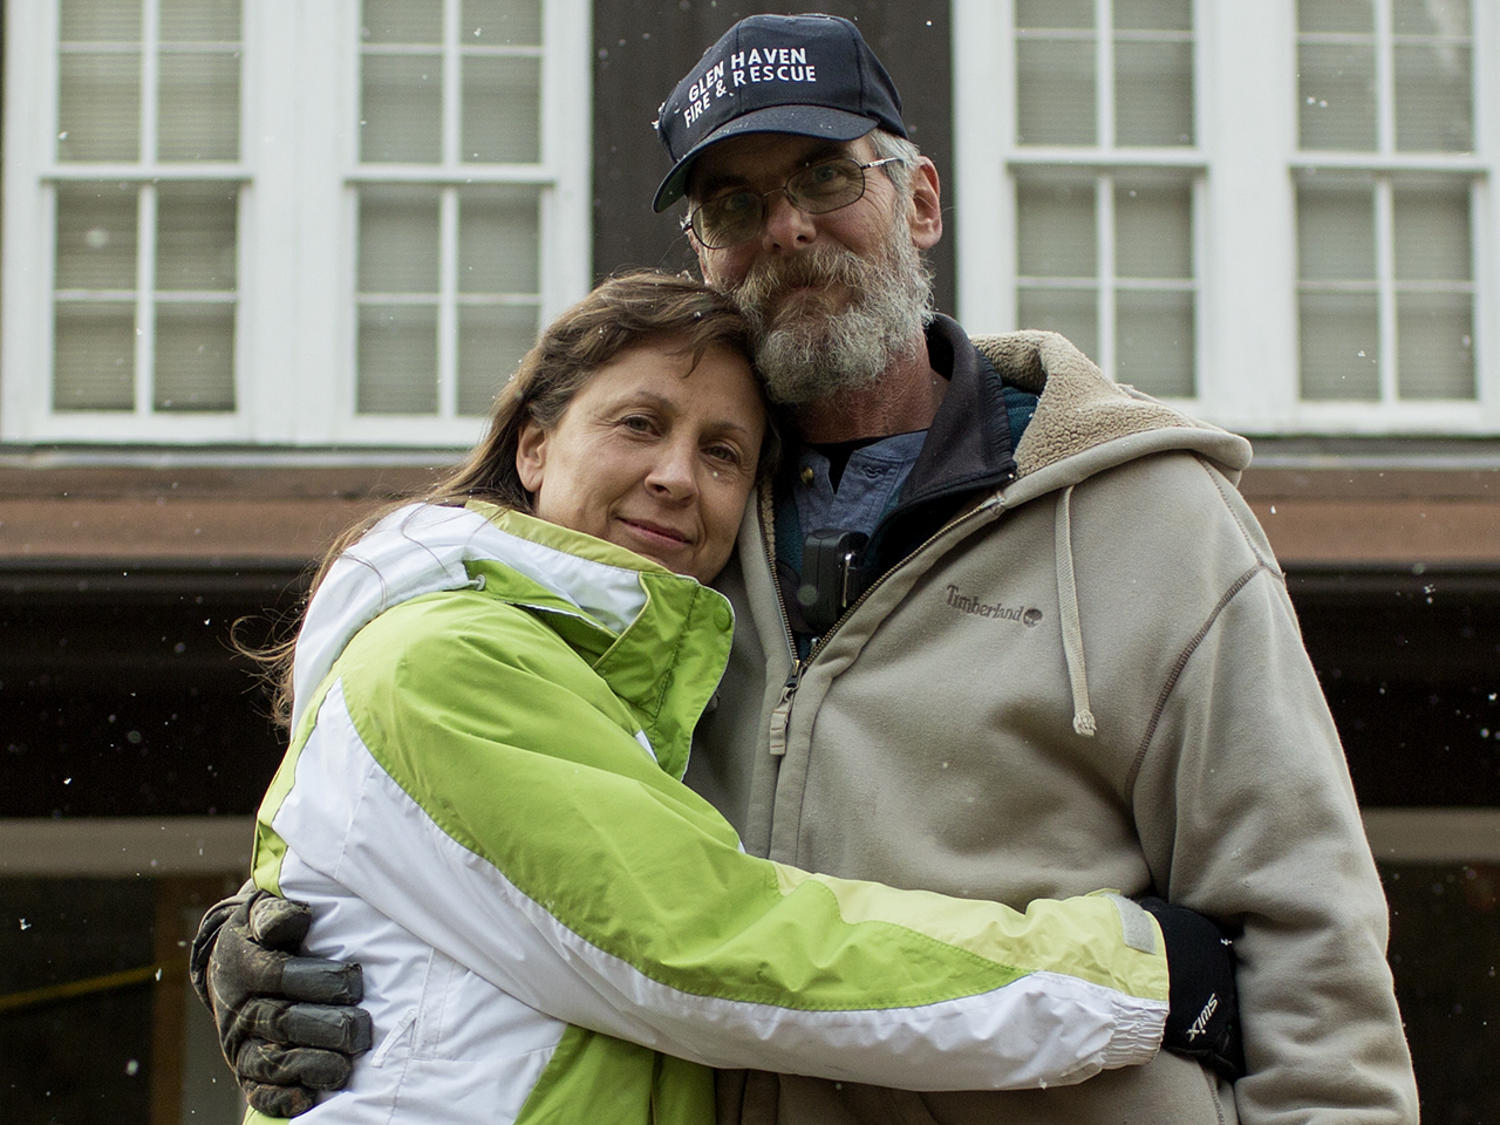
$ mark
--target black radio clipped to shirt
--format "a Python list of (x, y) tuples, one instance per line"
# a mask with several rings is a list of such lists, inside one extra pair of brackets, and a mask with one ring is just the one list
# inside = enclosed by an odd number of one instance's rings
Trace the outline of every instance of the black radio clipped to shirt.
[(797, 598), (805, 620), (815, 635), (820, 635), (833, 625), (863, 590), (860, 578), (860, 555), (870, 538), (865, 533), (835, 529), (821, 529), (808, 534), (804, 542), (801, 577)]

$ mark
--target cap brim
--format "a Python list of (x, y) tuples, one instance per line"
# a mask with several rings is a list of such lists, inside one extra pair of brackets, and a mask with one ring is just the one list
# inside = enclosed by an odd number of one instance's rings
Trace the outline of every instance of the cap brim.
[(660, 213), (685, 194), (687, 180), (695, 161), (709, 148), (722, 141), (743, 135), (762, 133), (778, 133), (821, 138), (842, 142), (857, 139), (878, 127), (879, 121), (843, 110), (818, 105), (778, 105), (743, 114), (708, 134), (679, 159), (657, 189), (653, 203), (653, 210)]

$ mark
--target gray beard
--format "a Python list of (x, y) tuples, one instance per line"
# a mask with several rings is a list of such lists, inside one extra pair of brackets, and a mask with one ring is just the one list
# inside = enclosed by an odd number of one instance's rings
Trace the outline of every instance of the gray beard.
[[(878, 260), (868, 260), (837, 246), (816, 247), (791, 259), (763, 261), (729, 294), (751, 325), (756, 343), (755, 359), (773, 402), (801, 405), (872, 385), (896, 362), (918, 348), (932, 308), (931, 280), (912, 241), (904, 213), (900, 213)], [(794, 295), (785, 305), (779, 299), (789, 285), (833, 286), (841, 284), (852, 294), (845, 308), (834, 308), (815, 293)]]

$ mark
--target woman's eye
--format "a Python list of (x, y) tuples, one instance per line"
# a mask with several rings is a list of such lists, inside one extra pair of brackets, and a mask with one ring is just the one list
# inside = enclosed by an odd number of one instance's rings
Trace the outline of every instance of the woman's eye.
[(653, 422), (649, 417), (637, 415), (622, 417), (620, 425), (634, 433), (647, 434), (653, 433), (656, 429)]
[(716, 445), (708, 448), (707, 452), (709, 457), (726, 465), (737, 466), (741, 463), (741, 458), (738, 450), (731, 446), (723, 445)]

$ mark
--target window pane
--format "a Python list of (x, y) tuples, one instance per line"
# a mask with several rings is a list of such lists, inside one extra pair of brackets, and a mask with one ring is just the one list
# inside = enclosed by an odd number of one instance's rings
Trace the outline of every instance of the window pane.
[(1395, 271), (1398, 280), (1468, 281), (1472, 276), (1468, 190), (1434, 189), (1398, 189), (1394, 191)]
[(1302, 32), (1342, 32), (1371, 34), (1374, 30), (1374, 13), (1370, 0), (1301, 0), (1298, 4), (1298, 30)]
[(1094, 0), (1016, 0), (1016, 27), (1028, 29), (1091, 29), (1094, 25)]
[(1393, 30), (1398, 35), (1443, 36), (1467, 36), (1470, 32), (1470, 5), (1468, 0), (1392, 0)]
[(1304, 293), (1300, 302), (1301, 393), (1305, 400), (1326, 400), (1378, 401), (1379, 397), (1377, 300), (1374, 294)]
[(435, 294), (439, 287), (439, 207), (436, 189), (365, 188), (360, 200), (358, 286), (362, 293), (414, 293)]
[(1025, 144), (1093, 144), (1096, 138), (1094, 118), (1095, 82), (1094, 49), (1092, 41), (1055, 41), (1022, 39), (1018, 44), (1017, 133), (1019, 142)]
[(1472, 93), (1471, 52), (1468, 47), (1447, 43), (1429, 44), (1421, 43), (1395, 46), (1395, 93), (1396, 145), (1400, 151), (1439, 151), (1462, 152), (1472, 150)]
[(128, 185), (62, 185), (57, 186), (57, 233), (55, 286), (60, 290), (134, 290), (136, 286), (137, 196), (135, 189)]
[(463, 0), (463, 42), (488, 45), (539, 46), (542, 42), (541, 0)]
[(141, 63), (138, 51), (115, 54), (63, 54), (60, 59), (58, 121), (58, 159), (62, 161), (135, 161), (140, 159), (140, 83)]
[(1192, 0), (1115, 0), (1113, 18), (1116, 29), (1156, 30), (1192, 30)]
[(81, 303), (59, 302), (56, 309), (53, 402), (54, 410), (62, 412), (78, 410), (133, 410), (134, 362), (134, 305), (120, 302)]
[(1372, 280), (1375, 274), (1374, 219), (1373, 196), (1369, 188), (1343, 189), (1317, 189), (1304, 186), (1297, 193), (1298, 244), (1301, 278), (1306, 281), (1331, 280)]
[(439, 44), (442, 40), (443, 0), (364, 0), (362, 15), (362, 36), (366, 43)]
[(237, 196), (234, 185), (167, 184), (158, 189), (157, 264), (156, 289), (168, 291), (198, 290), (233, 291), (236, 287), (236, 218)]
[(1027, 328), (1054, 331), (1062, 334), (1089, 357), (1094, 358), (1100, 354), (1098, 345), (1097, 292), (1091, 288), (1062, 290), (1047, 290), (1022, 287), (1018, 293), (1018, 321)]
[(1093, 181), (1070, 182), (1038, 178), (1018, 182), (1018, 270), (1021, 275), (1031, 277), (1064, 277), (1095, 278), (1097, 274), (1097, 243)]
[(1194, 394), (1194, 368), (1195, 340), (1193, 320), (1193, 294), (1189, 292), (1121, 290), (1117, 296), (1117, 348), (1116, 375), (1119, 381), (1129, 383), (1152, 395), (1189, 397)]
[(1372, 151), (1376, 146), (1374, 51), (1370, 45), (1303, 44), (1299, 49), (1299, 98), (1300, 146), (1305, 149), (1357, 150)]
[(463, 157), (464, 161), (494, 163), (514, 162), (529, 163), (540, 160), (540, 60), (532, 58), (487, 58), (470, 54), (463, 59)]
[(1194, 98), (1191, 42), (1145, 42), (1127, 41), (1117, 43), (1115, 50), (1116, 80), (1116, 143), (1120, 145), (1191, 145), (1194, 140)]
[(165, 42), (219, 42), (236, 41), (240, 38), (241, 0), (160, 0), (161, 35)]
[(154, 409), (161, 411), (233, 411), (235, 404), (233, 376), (234, 310), (230, 304), (168, 303), (157, 307)]
[(534, 294), (540, 290), (540, 214), (538, 189), (526, 187), (482, 190), (474, 189), (465, 190), (460, 199), (459, 290), (464, 293)]
[(534, 342), (538, 329), (538, 309), (533, 305), (516, 306), (481, 306), (461, 308), (459, 320), (459, 361), (458, 412), (467, 415), (483, 415), (487, 413), (494, 397), (513, 373), (520, 359)]
[(161, 160), (235, 160), (239, 153), (239, 61), (233, 55), (225, 53), (163, 53), (160, 63), (160, 122), (159, 155)]
[(59, 7), (59, 37), (64, 42), (139, 42), (142, 34), (141, 0), (61, 0)]
[(400, 162), (435, 163), (441, 159), (441, 111), (442, 59), (436, 55), (408, 56), (387, 56), (366, 54), (363, 60), (362, 89), (361, 160), (368, 163), (389, 163)]
[(1398, 366), (1398, 394), (1404, 400), (1472, 400), (1476, 397), (1473, 356), (1472, 300), (1466, 293), (1399, 293), (1397, 300)]
[(1191, 233), (1191, 194), (1187, 185), (1169, 186), (1117, 182), (1114, 194), (1116, 218), (1116, 273), (1118, 277), (1187, 279), (1193, 277)]
[(436, 354), (437, 339), (436, 312), (432, 306), (369, 306), (361, 307), (359, 319), (357, 411), (362, 414), (433, 414), (437, 408)]

